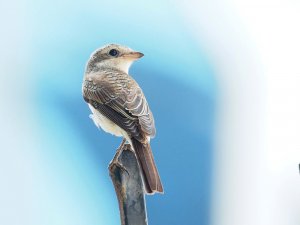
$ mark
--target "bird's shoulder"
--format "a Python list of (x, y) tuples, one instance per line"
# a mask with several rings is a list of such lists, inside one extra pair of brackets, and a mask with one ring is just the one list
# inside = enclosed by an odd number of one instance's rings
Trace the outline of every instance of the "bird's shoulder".
[(137, 82), (128, 74), (122, 71), (116, 70), (104, 70), (102, 71), (90, 73), (85, 75), (84, 80), (84, 84), (86, 83), (91, 85), (100, 87), (105, 86), (113, 86), (117, 87), (118, 86), (124, 88), (128, 90), (135, 88), (140, 88)]
[(106, 70), (104, 71), (98, 71), (100, 72), (86, 74), (83, 82), (82, 89), (83, 96), (85, 100), (93, 100), (99, 103), (107, 103), (113, 101), (117, 101), (123, 105), (128, 101), (135, 98), (137, 95), (144, 96), (140, 88), (133, 78), (127, 74), (121, 71), (111, 70)]

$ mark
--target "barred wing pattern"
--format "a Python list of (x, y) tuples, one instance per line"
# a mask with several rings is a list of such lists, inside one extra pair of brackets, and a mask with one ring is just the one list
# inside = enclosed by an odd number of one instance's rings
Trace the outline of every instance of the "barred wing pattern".
[(130, 134), (134, 138), (141, 142), (146, 142), (147, 140), (146, 136), (155, 137), (155, 128), (154, 119), (142, 90), (136, 82), (128, 74), (118, 71), (112, 70), (114, 71), (103, 71), (86, 75), (83, 85), (83, 94), (85, 101), (93, 105), (93, 107), (97, 109), (104, 115)]

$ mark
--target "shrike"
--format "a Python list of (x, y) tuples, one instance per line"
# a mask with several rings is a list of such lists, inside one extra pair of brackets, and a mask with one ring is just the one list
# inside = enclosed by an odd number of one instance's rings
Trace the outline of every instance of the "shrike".
[(155, 136), (155, 128), (154, 119), (142, 90), (134, 79), (128, 73), (129, 68), (134, 61), (142, 57), (142, 53), (134, 51), (127, 47), (114, 44), (110, 44), (95, 51), (91, 56), (87, 64), (83, 82), (82, 90), (84, 99), (87, 103), (92, 113), (91, 117), (96, 125), (105, 131), (114, 135), (123, 137), (123, 144), (125, 140), (132, 146), (137, 157), (142, 173), (145, 190), (146, 194), (152, 194), (156, 192), (163, 193), (163, 189), (159, 174), (155, 164), (150, 144), (150, 138)]

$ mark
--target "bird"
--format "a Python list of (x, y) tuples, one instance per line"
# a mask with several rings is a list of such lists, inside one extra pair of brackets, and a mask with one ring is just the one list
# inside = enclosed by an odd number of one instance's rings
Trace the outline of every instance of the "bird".
[(92, 113), (90, 116), (97, 127), (105, 131), (118, 137), (123, 137), (123, 141), (130, 144), (136, 156), (141, 172), (144, 188), (144, 192), (147, 194), (164, 193), (163, 186), (154, 159), (150, 143), (150, 139), (154, 137), (156, 133), (154, 118), (142, 89), (129, 73), (129, 69), (133, 62), (145, 55), (128, 47), (117, 44), (108, 44), (98, 49), (92, 53), (86, 65), (82, 87), (83, 98), (88, 105)]

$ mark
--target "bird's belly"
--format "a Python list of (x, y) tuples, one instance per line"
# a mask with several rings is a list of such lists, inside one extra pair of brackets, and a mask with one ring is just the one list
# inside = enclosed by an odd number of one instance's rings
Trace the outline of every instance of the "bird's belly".
[(94, 107), (89, 104), (88, 103), (90, 110), (91, 110), (93, 114), (90, 115), (90, 117), (94, 122), (96, 126), (100, 128), (100, 127), (106, 132), (120, 137), (121, 136), (125, 137), (127, 140), (127, 133), (121, 128), (110, 120), (108, 119), (104, 116), (97, 110)]

